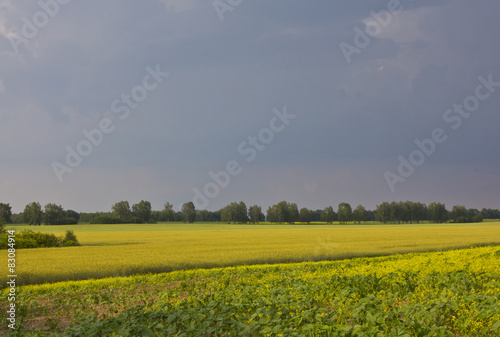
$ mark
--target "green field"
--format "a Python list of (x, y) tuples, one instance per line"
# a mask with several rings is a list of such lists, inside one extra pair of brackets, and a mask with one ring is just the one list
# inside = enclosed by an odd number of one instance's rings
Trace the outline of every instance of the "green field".
[[(197, 336), (451, 336), (498, 336), (500, 331), (500, 247), (494, 246), (451, 251), (329, 261), (288, 264), (245, 266), (216, 269), (202, 269), (161, 274), (28, 286), (21, 287), (18, 292), (19, 312), (18, 318), (23, 326), (9, 336)], [(5, 313), (6, 306), (2, 303), (0, 310)]]
[(27, 228), (52, 233), (63, 233), (68, 229), (74, 230), (82, 246), (76, 247), (32, 249), (21, 249), (17, 251), (18, 284), (28, 284), (143, 274), (152, 272), (156, 273), (197, 268), (207, 268), (264, 263), (276, 263), (342, 259), (353, 257), (386, 255), (398, 253), (431, 251), (500, 243), (500, 222), (490, 222), (481, 224), (453, 225), (449, 224), (441, 225), (430, 224), (418, 225), (242, 225), (214, 224), (90, 225), (41, 227), (15, 226), (17, 232)]

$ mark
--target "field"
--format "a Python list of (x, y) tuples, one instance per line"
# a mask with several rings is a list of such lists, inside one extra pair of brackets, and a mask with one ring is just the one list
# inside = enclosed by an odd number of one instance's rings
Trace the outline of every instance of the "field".
[[(74, 230), (82, 246), (78, 247), (31, 249), (18, 250), (17, 255), (18, 284), (34, 284), (50, 282), (142, 274), (152, 272), (156, 273), (197, 268), (208, 268), (263, 263), (277, 263), (311, 261), (368, 256), (378, 256), (399, 253), (431, 251), (491, 244), (500, 244), (500, 222), (469, 225), (363, 225), (352, 226), (330, 225), (270, 225), (176, 224), (138, 225), (94, 225), (39, 227), (30, 229), (62, 234), (68, 229)], [(30, 226), (16, 226), (17, 232)], [(2, 272), (2, 279), (7, 274)]]
[[(17, 287), (18, 320), (24, 327), (9, 336), (42, 336), (46, 335), (83, 336), (435, 336), (500, 336), (500, 222), (457, 225), (286, 225), (165, 224), (149, 225), (88, 225), (35, 228), (44, 232), (61, 233), (68, 229), (74, 230), (83, 246), (77, 247), (17, 250), (17, 281), (26, 285)], [(1, 301), (0, 311), (5, 312), (7, 302)], [(15, 226), (18, 231), (29, 227)], [(0, 333), (8, 331), (1, 325)]]
[(22, 287), (18, 296), (21, 303), (24, 329), (18, 336), (39, 336), (60, 331), (65, 336), (299, 336), (498, 336), (500, 331), (500, 247), (483, 247), (451, 251), (402, 255), (374, 258), (359, 258), (350, 260), (235, 267), (218, 269), (183, 271), (161, 274)]

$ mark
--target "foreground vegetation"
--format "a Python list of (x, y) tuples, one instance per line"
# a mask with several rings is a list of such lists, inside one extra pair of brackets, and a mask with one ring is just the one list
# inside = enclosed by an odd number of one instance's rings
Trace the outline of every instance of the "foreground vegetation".
[[(265, 263), (275, 263), (313, 261), (329, 259), (341, 259), (365, 256), (376, 256), (412, 252), (419, 252), (500, 243), (500, 222), (470, 225), (369, 225), (344, 226), (340, 225), (231, 225), (218, 224), (94, 225), (60, 226), (39, 226), (38, 230), (56, 234), (72, 229), (78, 237), (81, 246), (75, 247), (32, 249), (17, 249), (17, 262), (18, 284), (35, 284), (50, 282), (165, 272), (198, 268), (208, 268)], [(5, 287), (7, 273), (2, 273), (2, 283)], [(30, 227), (12, 227), (19, 231)]]
[(47, 335), (76, 336), (322, 336), (497, 336), (500, 331), (500, 247), (496, 246), (452, 251), (351, 259), (342, 261), (233, 267), (221, 269), (183, 271), (161, 274), (19, 287), (18, 297), (23, 328), (10, 336), (42, 336)]

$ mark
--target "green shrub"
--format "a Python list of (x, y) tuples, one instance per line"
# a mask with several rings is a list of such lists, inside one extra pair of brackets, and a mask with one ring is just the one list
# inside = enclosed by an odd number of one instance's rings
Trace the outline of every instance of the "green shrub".
[(100, 215), (91, 219), (90, 224), (117, 224), (121, 223), (120, 219), (113, 217), (104, 215)]
[[(60, 247), (75, 246), (79, 246), (77, 238), (73, 231), (67, 231), (65, 237), (57, 237), (56, 235), (47, 233), (35, 232), (31, 230), (24, 230), (20, 233), (16, 234), (15, 241), (15, 246), (17, 249), (38, 248)], [(8, 237), (7, 235), (0, 235), (0, 249), (8, 249)]]
[(63, 240), (63, 245), (66, 246), (77, 246), (81, 245), (79, 244), (76, 236), (73, 231), (67, 230), (65, 236)]

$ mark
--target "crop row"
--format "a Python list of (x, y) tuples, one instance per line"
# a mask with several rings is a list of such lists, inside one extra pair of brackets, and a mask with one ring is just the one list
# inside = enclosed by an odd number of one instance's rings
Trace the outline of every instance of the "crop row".
[(29, 331), (41, 336), (52, 333), (68, 336), (261, 336), (497, 336), (500, 332), (500, 248), (496, 246), (441, 252), (400, 255), (375, 258), (361, 258), (341, 261), (255, 266), (243, 266), (219, 269), (183, 271), (161, 274), (20, 287), (19, 299), (22, 304), (24, 330), (17, 333), (29, 336)]

